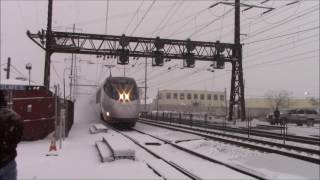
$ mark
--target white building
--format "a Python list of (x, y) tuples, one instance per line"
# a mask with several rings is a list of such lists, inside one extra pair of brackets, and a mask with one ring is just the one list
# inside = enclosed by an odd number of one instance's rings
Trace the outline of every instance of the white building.
[(204, 112), (217, 110), (219, 109), (224, 111), (226, 106), (225, 92), (213, 91), (186, 90), (161, 90), (156, 98), (153, 103), (154, 105), (154, 109), (163, 110), (179, 111)]

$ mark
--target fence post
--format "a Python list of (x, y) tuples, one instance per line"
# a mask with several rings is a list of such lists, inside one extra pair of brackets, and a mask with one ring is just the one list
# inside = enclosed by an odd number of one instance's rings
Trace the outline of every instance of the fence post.
[(205, 116), (204, 121), (205, 119), (204, 124), (204, 128), (206, 129), (207, 128), (206, 123), (207, 125), (207, 121), (208, 115), (206, 113)]

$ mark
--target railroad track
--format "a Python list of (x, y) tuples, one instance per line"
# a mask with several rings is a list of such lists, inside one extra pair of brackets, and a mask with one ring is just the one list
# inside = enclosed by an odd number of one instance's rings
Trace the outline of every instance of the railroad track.
[[(212, 163), (227, 167), (228, 168), (232, 170), (252, 177), (256, 179), (267, 179), (265, 176), (260, 173), (253, 171), (248, 171), (248, 169), (235, 166), (225, 163), (207, 156), (198, 153), (187, 149), (171, 142), (141, 131), (137, 130), (133, 128), (131, 130), (150, 137), (160, 141), (164, 143), (164, 144), (168, 144), (177, 149), (184, 152), (196, 157), (199, 158), (203, 159)], [(165, 158), (158, 153), (155, 152), (149, 148), (145, 145), (141, 143), (137, 140), (134, 137), (130, 136), (130, 132), (128, 133), (124, 131), (120, 131), (111, 127), (113, 130), (124, 136), (130, 140), (135, 144), (143, 149), (158, 159), (160, 159), (165, 162), (173, 168), (175, 169), (189, 178), (195, 180), (206, 179), (200, 177), (192, 172), (174, 162), (169, 159)], [(147, 164), (154, 172), (165, 179), (157, 170)]]
[(290, 141), (292, 142), (306, 144), (311, 145), (320, 146), (320, 139), (318, 138), (307, 137), (303, 136), (299, 136), (287, 134), (286, 135), (279, 133), (255, 130), (251, 128), (250, 129), (246, 128), (236, 128), (225, 126), (221, 124), (218, 124), (210, 122), (195, 120), (187, 119), (183, 119), (169, 118), (163, 117), (165, 118), (159, 118), (155, 121), (161, 121), (170, 123), (175, 124), (181, 124), (190, 126), (195, 127), (207, 128), (209, 129), (239, 134), (246, 135), (250, 134), (250, 136), (254, 136), (272, 139), (282, 140), (285, 139), (285, 141)]
[(215, 132), (207, 130), (191, 128), (192, 127), (181, 126), (155, 121), (144, 119), (139, 119), (139, 122), (160, 127), (169, 129), (179, 131), (196, 135), (210, 139), (222, 142), (236, 145), (241, 146), (247, 148), (258, 150), (263, 152), (274, 153), (306, 161), (317, 164), (320, 164), (320, 151), (318, 150), (295, 146), (277, 143), (262, 140), (254, 139), (250, 139), (245, 137), (241, 137), (233, 135)]

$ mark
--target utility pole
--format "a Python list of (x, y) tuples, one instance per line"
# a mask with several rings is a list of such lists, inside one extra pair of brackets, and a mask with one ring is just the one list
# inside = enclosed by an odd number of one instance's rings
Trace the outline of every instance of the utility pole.
[(225, 103), (225, 119), (227, 119), (228, 112), (227, 101), (227, 91), (225, 87), (224, 89)]
[(144, 108), (145, 112), (147, 112), (147, 101), (146, 103), (147, 99), (147, 56), (145, 59), (145, 95), (144, 99), (145, 97), (145, 101)]
[[(234, 107), (237, 107), (238, 117), (240, 117), (243, 122), (246, 117), (245, 110), (244, 87), (243, 77), (242, 60), (242, 46), (240, 40), (240, 6), (246, 8), (242, 12), (255, 8), (266, 9), (266, 11), (262, 13), (262, 15), (272, 11), (275, 8), (262, 6), (240, 3), (240, 0), (235, 0), (234, 3), (224, 1), (218, 2), (210, 6), (209, 8), (212, 8), (220, 4), (231, 6), (234, 6), (235, 10), (234, 31), (234, 48), (232, 51), (232, 56), (231, 61), (232, 67), (231, 86), (229, 104), (229, 114), (228, 119), (232, 121), (233, 115)], [(263, 4), (269, 0), (266, 0), (260, 4)]]
[(72, 92), (73, 96), (73, 99), (75, 99), (76, 86), (75, 86), (77, 83), (77, 77), (78, 73), (77, 64), (77, 57), (78, 56), (74, 55), (74, 67), (73, 65), (74, 69), (73, 82), (73, 94)]
[(157, 113), (159, 109), (159, 89), (158, 87), (157, 98), (157, 104), (156, 109), (157, 107)]
[[(70, 96), (70, 100), (72, 100), (72, 92), (73, 86), (72, 88), (73, 84), (73, 71), (74, 65), (73, 67), (74, 61), (74, 55), (72, 52), (71, 56), (72, 54), (71, 58), (71, 62), (70, 75), (70, 82), (69, 86), (70, 94), (69, 92)], [(75, 24), (73, 24), (73, 34), (75, 31)]]
[(53, 53), (51, 49), (52, 37), (51, 39), (52, 27), (52, 10), (53, 0), (48, 0), (48, 16), (46, 38), (46, 46), (45, 61), (44, 78), (44, 86), (48, 89), (50, 89), (50, 72), (51, 54)]
[(7, 64), (7, 68), (5, 69), (6, 71), (6, 78), (9, 79), (10, 77), (10, 73), (11, 63), (11, 59), (12, 58), (8, 57)]
[(242, 121), (243, 120), (245, 119), (245, 109), (244, 88), (243, 80), (242, 61), (242, 47), (240, 41), (240, 0), (235, 0), (235, 16), (234, 43), (236, 47), (234, 51), (233, 52), (233, 58), (235, 59), (232, 63), (232, 77), (231, 84), (230, 99), (229, 120), (231, 120), (233, 115), (234, 105), (236, 105), (238, 109), (238, 117), (240, 117)]

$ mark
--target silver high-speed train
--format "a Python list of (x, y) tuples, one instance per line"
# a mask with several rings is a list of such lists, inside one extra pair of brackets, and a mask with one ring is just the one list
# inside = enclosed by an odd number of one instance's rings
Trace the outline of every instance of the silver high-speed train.
[(101, 86), (98, 90), (96, 94), (96, 102), (99, 106), (102, 120), (112, 124), (119, 124), (128, 126), (133, 127), (139, 117), (139, 111), (140, 103), (139, 94), (138, 90), (137, 85), (134, 79), (127, 77), (108, 77)]

